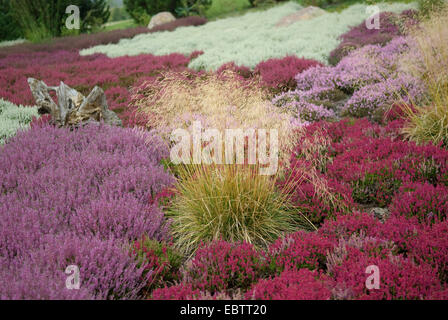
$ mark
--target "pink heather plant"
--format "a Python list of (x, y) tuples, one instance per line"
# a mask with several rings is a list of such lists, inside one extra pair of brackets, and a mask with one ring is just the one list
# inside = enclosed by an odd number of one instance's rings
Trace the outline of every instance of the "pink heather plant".
[[(144, 284), (142, 280), (143, 267), (138, 268), (135, 261), (119, 241), (115, 240), (101, 240), (89, 237), (81, 238), (76, 235), (67, 233), (55, 236), (51, 235), (43, 235), (40, 240), (41, 245), (26, 254), (18, 256), (13, 259), (2, 259), (0, 263), (1, 267), (0, 274), (0, 299), (6, 299), (89, 299), (135, 299)], [(80, 290), (67, 290), (66, 285), (67, 276), (64, 272), (68, 265), (75, 265), (79, 267), (80, 273)]]
[(417, 23), (417, 12), (414, 10), (406, 10), (399, 15), (391, 12), (381, 12), (379, 18), (381, 22), (381, 29), (367, 29), (365, 22), (364, 22), (354, 27), (347, 32), (340, 36), (341, 44), (334, 50), (330, 53), (329, 60), (330, 64), (335, 65), (344, 57), (354, 50), (367, 45), (379, 45), (384, 46), (394, 38), (405, 34), (409, 27)]
[(132, 112), (127, 108), (131, 98), (129, 88), (142, 82), (155, 80), (160, 73), (167, 70), (178, 71), (184, 71), (191, 58), (178, 54), (163, 56), (142, 55), (134, 57), (123, 57), (112, 59), (103, 55), (81, 56), (75, 51), (54, 51), (56, 52), (18, 53), (0, 59), (0, 97), (17, 104), (34, 105), (35, 103), (27, 82), (28, 76), (42, 80), (51, 86), (58, 85), (61, 81), (87, 95), (95, 85), (104, 88), (110, 109), (117, 112), (127, 126)]
[(401, 187), (391, 205), (391, 213), (408, 217), (417, 216), (422, 223), (430, 223), (445, 220), (448, 214), (448, 188), (442, 185), (434, 186), (428, 183), (407, 183)]
[(379, 223), (376, 221), (373, 226), (369, 228), (366, 234), (370, 236), (391, 241), (393, 242), (398, 252), (407, 255), (412, 251), (412, 243), (419, 237), (423, 227), (415, 217), (409, 219), (403, 216), (398, 216), (392, 215), (383, 223)]
[(419, 233), (418, 237), (413, 238), (410, 242), (410, 255), (419, 263), (427, 263), (432, 265), (437, 271), (442, 282), (446, 284), (448, 281), (448, 241), (446, 240), (448, 236), (448, 220), (432, 225), (426, 225), (423, 230)]
[(245, 290), (249, 288), (253, 283), (257, 281), (264, 271), (266, 264), (261, 254), (257, 252), (253, 246), (247, 243), (236, 243), (234, 244), (222, 241), (217, 241), (199, 248), (190, 262), (185, 266), (183, 281), (187, 283), (191, 283), (193, 287), (203, 291), (207, 291), (213, 294), (225, 290), (239, 288)]
[(151, 299), (154, 300), (195, 300), (199, 298), (201, 294), (201, 291), (197, 289), (194, 289), (191, 283), (181, 283), (181, 284), (173, 286), (156, 289), (152, 292)]
[(430, 145), (417, 145), (412, 142), (406, 142), (394, 138), (389, 131), (380, 126), (371, 124), (366, 120), (360, 120), (351, 125), (346, 121), (333, 125), (344, 131), (343, 138), (339, 137), (337, 142), (332, 144), (332, 163), (327, 166), (327, 177), (335, 179), (341, 182), (350, 184), (352, 188), (352, 195), (354, 200), (359, 203), (374, 203), (380, 206), (388, 205), (392, 200), (401, 185), (405, 182), (428, 182), (434, 184), (446, 184), (448, 176), (448, 152), (436, 146)]
[(307, 269), (301, 269), (297, 271), (284, 271), (281, 275), (271, 279), (261, 279), (252, 289), (247, 292), (245, 296), (247, 299), (266, 300), (329, 300), (331, 297), (331, 292), (326, 282), (329, 281), (327, 276), (315, 270), (311, 271)]
[[(296, 75), (297, 88), (293, 91), (279, 95), (272, 101), (280, 107), (296, 107), (301, 118), (302, 112), (301, 108), (316, 111), (313, 121), (335, 116), (324, 112), (322, 108), (330, 110), (338, 115), (346, 115), (358, 117), (377, 117), (376, 113), (382, 114), (385, 110), (385, 106), (389, 106), (395, 101), (401, 98), (410, 99), (418, 101), (424, 93), (424, 88), (421, 81), (399, 69), (399, 56), (409, 50), (408, 40), (403, 37), (397, 37), (385, 46), (375, 45), (368, 45), (353, 52), (339, 62), (338, 66), (316, 66)], [(304, 117), (308, 114), (305, 110)]]
[(339, 239), (348, 239), (353, 236), (363, 234), (369, 236), (375, 235), (376, 230), (380, 224), (379, 220), (375, 219), (371, 214), (355, 211), (349, 214), (341, 214), (337, 215), (335, 219), (327, 219), (321, 227), (318, 232), (324, 237), (335, 241)]
[(298, 74), (314, 66), (323, 66), (318, 61), (295, 57), (297, 56), (287, 56), (283, 58), (273, 58), (259, 63), (254, 69), (254, 73), (260, 75), (263, 85), (275, 91), (288, 91), (294, 89), (296, 85), (294, 78)]
[[(359, 238), (341, 242), (339, 247), (331, 254), (327, 258), (329, 262), (328, 267), (329, 272), (336, 284), (333, 290), (333, 298), (338, 299), (356, 299), (367, 300), (372, 299), (377, 300), (384, 299), (388, 300), (393, 299), (431, 299), (433, 295), (443, 290), (435, 272), (429, 264), (415, 264), (412, 260), (393, 253), (393, 248), (386, 242), (380, 241), (373, 238), (364, 238)], [(366, 288), (365, 282), (367, 278), (366, 268), (371, 265), (376, 265), (380, 271), (380, 288), (370, 290)]]
[(274, 274), (279, 274), (285, 270), (299, 270), (303, 268), (307, 268), (311, 270), (318, 269), (322, 270), (325, 269), (326, 261), (326, 254), (333, 249), (333, 244), (331, 241), (317, 233), (311, 232), (299, 231), (299, 232), (286, 236), (283, 238), (279, 239), (269, 247), (266, 260), (268, 261), (270, 270), (274, 272)]
[[(128, 250), (123, 245), (144, 235), (159, 240), (169, 237), (163, 213), (157, 206), (149, 204), (149, 199), (174, 181), (163, 169), (159, 162), (168, 155), (168, 151), (159, 138), (145, 132), (102, 125), (89, 125), (75, 130), (54, 128), (44, 124), (20, 133), (0, 148), (0, 254), (4, 272), (11, 275), (1, 279), (17, 276), (17, 285), (8, 294), (8, 298), (20, 298), (26, 290), (28, 298), (39, 298), (43, 296), (50, 298), (64, 298), (66, 294), (59, 292), (41, 291), (42, 287), (56, 285), (53, 278), (42, 279), (35, 291), (25, 289), (33, 283), (21, 283), (19, 266), (34, 263), (36, 270), (23, 270), (31, 273), (41, 269), (54, 274), (67, 262), (81, 263), (80, 268), (85, 271), (84, 277), (90, 277), (85, 286), (90, 296), (96, 298), (119, 298), (134, 297), (138, 290), (135, 279), (142, 275), (130, 261)], [(60, 262), (52, 266), (48, 255)], [(119, 274), (111, 271), (123, 272), (123, 280)], [(65, 252), (72, 252), (64, 259)], [(2, 287), (9, 286), (3, 282)], [(93, 287), (86, 285), (91, 282)], [(93, 250), (98, 245), (98, 251)]]

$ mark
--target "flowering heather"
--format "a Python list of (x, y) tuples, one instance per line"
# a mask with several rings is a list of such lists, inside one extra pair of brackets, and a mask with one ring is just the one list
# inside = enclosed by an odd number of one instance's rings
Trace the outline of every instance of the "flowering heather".
[(355, 235), (363, 234), (369, 236), (374, 235), (377, 229), (380, 224), (380, 222), (371, 215), (367, 213), (357, 212), (359, 211), (355, 211), (349, 214), (341, 214), (336, 216), (335, 219), (330, 219), (326, 220), (319, 230), (318, 232), (324, 237), (335, 240), (338, 239), (347, 239)]
[(302, 160), (292, 159), (289, 172), (288, 173), (289, 177), (285, 182), (281, 181), (280, 185), (291, 184), (292, 180), (295, 187), (291, 192), (289, 200), (315, 225), (319, 226), (325, 219), (333, 217), (339, 213), (343, 213), (348, 211), (354, 206), (354, 202), (351, 196), (351, 189), (346, 185), (340, 183), (333, 179), (328, 179), (316, 172), (308, 166), (304, 165)]
[(430, 223), (445, 220), (448, 215), (448, 188), (443, 185), (434, 186), (434, 185), (427, 183), (407, 183), (402, 186), (392, 202), (391, 207), (391, 214), (402, 215), (409, 217), (416, 216), (423, 223)]
[[(103, 125), (91, 125), (74, 130), (53, 128), (44, 124), (19, 133), (0, 149), (0, 244), (2, 263), (12, 276), (21, 272), (16, 268), (36, 255), (36, 267), (49, 268), (47, 259), (40, 258), (40, 249), (60, 245), (63, 252), (73, 244), (72, 254), (74, 261), (82, 263), (81, 270), (94, 262), (100, 266), (122, 270), (124, 279), (98, 268), (95, 273), (103, 272), (106, 279), (99, 278), (96, 284), (101, 290), (97, 292), (88, 287), (89, 294), (95, 297), (106, 298), (112, 294), (104, 290), (116, 286), (109, 284), (110, 278), (120, 281), (132, 283), (131, 287), (135, 289), (135, 278), (140, 275), (126, 255), (117, 255), (120, 245), (145, 235), (161, 240), (167, 237), (167, 228), (163, 214), (155, 205), (150, 205), (148, 199), (174, 181), (159, 163), (168, 155), (168, 150), (159, 139), (147, 133)], [(126, 289), (117, 289), (115, 297), (124, 297), (129, 288), (126, 284)], [(55, 259), (62, 258), (53, 248), (43, 255), (53, 254)], [(77, 239), (67, 242), (65, 248), (60, 238), (71, 239), (74, 233)], [(43, 279), (36, 292), (35, 298), (39, 298), (40, 286), (47, 286)], [(97, 243), (99, 254), (94, 254), (92, 243)], [(109, 265), (105, 262), (111, 254), (115, 262)], [(10, 298), (17, 297), (20, 292), (11, 292)], [(18, 291), (22, 284), (18, 279)], [(24, 287), (31, 284), (22, 283)], [(47, 272), (58, 272), (52, 269)], [(68, 260), (62, 259), (61, 264)], [(95, 282), (93, 274), (91, 280)]]
[(139, 27), (115, 30), (90, 34), (83, 34), (76, 36), (71, 36), (56, 38), (46, 43), (23, 43), (2, 49), (0, 53), (0, 58), (6, 57), (7, 55), (24, 53), (50, 52), (79, 50), (99, 45), (116, 44), (122, 39), (128, 39), (140, 34), (151, 33), (165, 31), (174, 31), (177, 27), (194, 26), (198, 26), (206, 23), (208, 21), (204, 18), (195, 16), (190, 17), (181, 18), (172, 22), (160, 25), (150, 30), (146, 27)]
[(333, 249), (333, 245), (331, 241), (317, 233), (311, 232), (300, 231), (298, 232), (279, 239), (269, 247), (267, 258), (271, 270), (275, 271), (275, 274), (279, 274), (285, 270), (299, 270), (303, 268), (307, 268), (311, 270), (318, 269), (325, 270), (326, 258), (326, 254)]
[(197, 299), (201, 295), (201, 291), (197, 289), (194, 289), (191, 283), (183, 283), (173, 286), (168, 286), (163, 288), (155, 289), (152, 294), (151, 299), (156, 300), (193, 300)]
[(281, 275), (271, 279), (262, 279), (250, 290), (246, 294), (246, 299), (267, 300), (330, 300), (331, 296), (331, 292), (328, 285), (324, 282), (328, 281), (328, 277), (316, 271), (311, 271), (307, 269), (302, 269), (297, 271), (284, 271)]
[(351, 53), (336, 66), (316, 66), (296, 75), (297, 87), (294, 91), (281, 94), (272, 101), (279, 106), (294, 106), (298, 111), (300, 117), (303, 112), (305, 117), (309, 112), (300, 110), (306, 105), (306, 110), (314, 110), (318, 116), (309, 119), (315, 121), (334, 115), (325, 113), (325, 110), (341, 115), (376, 118), (384, 113), (386, 109), (396, 101), (400, 99), (417, 101), (422, 98), (425, 90), (421, 80), (399, 69), (400, 56), (410, 49), (406, 38), (398, 37), (385, 46), (375, 45), (368, 45)]
[(50, 86), (57, 86), (61, 81), (87, 95), (95, 85), (104, 89), (110, 109), (117, 112), (126, 126), (130, 114), (128, 108), (130, 97), (129, 88), (143, 81), (152, 81), (163, 71), (169, 70), (176, 71), (184, 70), (190, 59), (180, 54), (174, 54), (158, 57), (150, 55), (144, 55), (136, 57), (124, 57), (116, 59), (111, 59), (101, 55), (82, 57), (74, 51), (59, 51), (50, 53), (42, 52), (10, 55), (0, 60), (0, 96), (16, 104), (31, 105), (35, 103), (27, 82), (27, 77), (33, 77), (44, 81)]
[(352, 28), (347, 32), (340, 36), (341, 42), (339, 46), (330, 53), (329, 60), (330, 64), (335, 65), (350, 52), (366, 45), (372, 45), (376, 44), (384, 46), (394, 38), (405, 34), (408, 28), (416, 23), (417, 19), (417, 11), (413, 10), (407, 10), (399, 14), (388, 12), (381, 12), (379, 18), (381, 25), (379, 29), (368, 29), (365, 22), (362, 23)]
[(139, 262), (144, 267), (148, 277), (147, 283), (145, 287), (146, 292), (150, 292), (153, 288), (164, 287), (165, 285), (172, 284), (179, 280), (180, 274), (179, 269), (183, 259), (182, 255), (179, 253), (169, 244), (150, 239), (144, 236), (139, 240), (134, 242), (132, 248), (132, 252), (140, 259)]
[[(224, 64), (231, 62), (253, 68), (262, 61), (272, 58), (279, 58), (293, 54), (325, 63), (331, 51), (339, 45), (338, 37), (349, 30), (351, 26), (359, 24), (367, 18), (366, 5), (356, 4), (340, 12), (328, 12), (318, 17), (304, 21), (299, 21), (283, 27), (276, 26), (284, 17), (303, 8), (296, 3), (290, 2), (282, 5), (276, 6), (267, 10), (250, 12), (242, 16), (226, 18), (211, 22), (199, 27), (190, 27), (180, 28), (170, 33), (155, 33), (139, 35), (131, 39), (125, 39), (116, 44), (98, 46), (81, 51), (82, 56), (97, 53), (104, 53), (111, 57), (149, 53), (160, 55), (176, 52), (188, 55), (195, 51), (204, 51), (204, 54), (193, 60), (189, 66), (197, 70), (216, 70)], [(381, 10), (398, 12), (415, 7), (415, 4), (393, 3), (381, 3)]]
[[(52, 299), (135, 299), (144, 284), (143, 278), (143, 267), (138, 267), (134, 259), (128, 254), (127, 249), (116, 240), (101, 240), (97, 238), (81, 238), (77, 235), (65, 233), (58, 235), (42, 235), (41, 245), (28, 252), (13, 259), (4, 259), (0, 261), (1, 268), (0, 275), (0, 299), (41, 299), (45, 300)], [(75, 265), (79, 267), (80, 273), (80, 290), (66, 290), (66, 282), (67, 276), (64, 272), (68, 265)]]
[[(327, 257), (329, 274), (337, 285), (333, 288), (333, 299), (355, 299), (368, 300), (373, 299), (377, 300), (382, 299), (431, 299), (435, 293), (441, 292), (442, 287), (433, 268), (429, 265), (424, 263), (416, 264), (412, 260), (393, 253), (393, 248), (389, 243), (372, 238), (355, 237), (348, 240), (341, 241), (339, 247)], [(367, 276), (365, 272), (368, 265), (377, 265), (380, 271), (380, 285), (379, 289), (367, 290), (365, 283)]]
[(412, 142), (406, 142), (395, 138), (384, 128), (378, 125), (371, 124), (366, 120), (359, 120), (354, 123), (347, 121), (342, 121), (336, 124), (332, 124), (330, 131), (336, 127), (344, 131), (342, 138), (338, 137), (338, 141), (331, 145), (332, 152), (329, 156), (333, 159), (327, 167), (327, 177), (337, 180), (342, 183), (348, 183), (352, 189), (352, 196), (355, 201), (362, 204), (375, 204), (381, 206), (385, 206), (389, 204), (402, 184), (406, 182), (428, 182), (435, 185), (440, 184), (446, 184), (448, 180), (448, 151), (432, 145), (423, 145), (419, 146)]
[(273, 58), (259, 63), (254, 70), (255, 74), (259, 74), (261, 76), (262, 84), (270, 89), (278, 91), (288, 91), (294, 89), (296, 85), (295, 78), (296, 75), (313, 66), (322, 65), (318, 61), (300, 58), (293, 56), (287, 56), (283, 58)]
[(0, 145), (4, 143), (7, 139), (15, 135), (18, 130), (28, 129), (30, 123), (34, 117), (38, 117), (37, 108), (33, 107), (29, 107), (17, 106), (7, 101), (0, 99)]
[(213, 293), (225, 290), (238, 288), (246, 290), (262, 275), (267, 264), (260, 253), (256, 251), (252, 245), (245, 243), (236, 243), (234, 244), (223, 241), (215, 241), (208, 245), (204, 245), (197, 250), (192, 260), (188, 262), (183, 273), (183, 281), (192, 284), (194, 288)]
[(446, 284), (448, 281), (448, 244), (447, 240), (448, 232), (448, 223), (447, 220), (433, 225), (432, 226), (426, 225), (423, 230), (419, 233), (418, 237), (414, 237), (410, 242), (410, 255), (414, 257), (419, 263), (427, 263), (433, 265), (436, 269), (442, 282)]

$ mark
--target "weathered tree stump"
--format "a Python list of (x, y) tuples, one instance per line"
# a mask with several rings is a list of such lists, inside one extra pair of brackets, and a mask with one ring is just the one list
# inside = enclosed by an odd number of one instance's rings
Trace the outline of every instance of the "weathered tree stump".
[[(116, 114), (108, 108), (106, 97), (104, 91), (100, 88), (96, 86), (94, 88), (86, 98), (81, 93), (61, 82), (59, 87), (49, 87), (42, 81), (32, 78), (28, 78), (28, 82), (40, 114), (50, 114), (52, 118), (52, 122), (60, 126), (74, 126), (93, 121), (98, 122), (103, 120), (106, 124), (121, 126), (122, 122)], [(58, 104), (55, 103), (50, 94), (51, 91), (55, 91), (58, 100)]]

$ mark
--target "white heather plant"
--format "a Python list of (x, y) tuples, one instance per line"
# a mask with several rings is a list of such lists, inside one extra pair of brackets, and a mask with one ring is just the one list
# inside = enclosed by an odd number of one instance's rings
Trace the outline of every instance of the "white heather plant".
[[(350, 27), (359, 24), (369, 16), (366, 12), (367, 5), (357, 4), (350, 7), (341, 12), (326, 13), (321, 16), (308, 20), (296, 22), (288, 26), (276, 27), (277, 23), (284, 17), (300, 10), (301, 6), (292, 1), (265, 11), (252, 12), (240, 17), (233, 17), (210, 22), (202, 26), (179, 28), (172, 32), (161, 32), (138, 35), (132, 39), (123, 39), (118, 44), (102, 45), (80, 51), (82, 56), (97, 53), (103, 53), (111, 57), (149, 53), (157, 55), (163, 55), (173, 53), (189, 54), (197, 50), (204, 51), (204, 54), (195, 59), (190, 63), (190, 67), (196, 69), (215, 70), (225, 63), (232, 62), (252, 68), (260, 62), (268, 59), (294, 55), (320, 61), (325, 63), (331, 51), (339, 45), (339, 36), (348, 31)], [(378, 5), (382, 11), (400, 12), (418, 6), (414, 3), (382, 3)]]
[(39, 117), (38, 112), (36, 107), (29, 107), (17, 106), (7, 101), (0, 99), (0, 145), (4, 144), (8, 138), (12, 137), (16, 134), (18, 130), (27, 129), (33, 117)]
[(16, 39), (18, 40), (13, 40), (0, 42), (0, 47), (5, 47), (12, 46), (24, 43), (27, 41), (23, 39)]

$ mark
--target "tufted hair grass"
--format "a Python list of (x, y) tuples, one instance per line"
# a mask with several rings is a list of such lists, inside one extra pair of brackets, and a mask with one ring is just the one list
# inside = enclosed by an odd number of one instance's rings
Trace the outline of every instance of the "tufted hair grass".
[(286, 185), (279, 191), (274, 178), (260, 175), (256, 166), (217, 165), (210, 166), (198, 165), (191, 165), (179, 167), (179, 177), (176, 187), (178, 193), (166, 214), (172, 221), (171, 228), (177, 247), (188, 253), (194, 252), (201, 242), (207, 243), (214, 240), (222, 240), (234, 242), (242, 241), (253, 244), (258, 247), (265, 247), (271, 242), (285, 234), (301, 229), (311, 230), (313, 226), (302, 213), (293, 207), (289, 201), (289, 190), (295, 188), (293, 184)]
[(192, 76), (185, 73), (167, 73), (158, 81), (145, 83), (134, 91), (133, 104), (137, 107), (138, 113), (142, 113), (147, 121), (147, 127), (161, 134), (165, 139), (169, 139), (170, 133), (174, 130), (179, 128), (188, 129), (193, 121), (200, 121), (203, 128), (217, 129), (223, 134), (226, 129), (255, 129), (278, 130), (279, 156), (283, 163), (287, 163), (293, 146), (295, 142), (296, 132), (291, 121), (293, 116), (290, 110), (281, 109), (273, 105), (269, 99), (267, 91), (260, 86), (259, 79), (249, 80), (242, 80), (237, 73), (228, 70), (218, 74), (201, 74)]
[(403, 129), (403, 133), (409, 138), (419, 143), (432, 142), (436, 144), (442, 143), (448, 147), (448, 36), (448, 8), (446, 8), (437, 13), (433, 13), (430, 19), (424, 21), (420, 24), (419, 28), (415, 29), (412, 35), (414, 45), (409, 55), (403, 59), (408, 69), (423, 80), (427, 88), (428, 98), (425, 104), (414, 106), (403, 104), (403, 109), (408, 121)]

